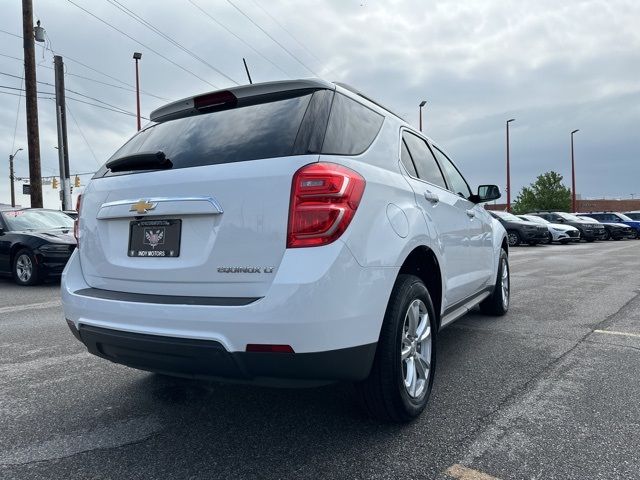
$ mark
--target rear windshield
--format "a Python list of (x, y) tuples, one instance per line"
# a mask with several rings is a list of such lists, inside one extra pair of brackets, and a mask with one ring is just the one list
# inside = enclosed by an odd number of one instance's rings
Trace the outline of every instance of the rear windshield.
[[(250, 105), (171, 120), (153, 125), (136, 134), (108, 160), (113, 160), (141, 152), (150, 153), (162, 152), (171, 161), (172, 169), (202, 166), (314, 153), (341, 155), (357, 155), (363, 153), (373, 142), (381, 128), (384, 117), (371, 109), (345, 96), (329, 90), (283, 92), (277, 99), (262, 99)], [(96, 173), (95, 177), (124, 174), (133, 172), (112, 173), (104, 166)]]
[[(110, 160), (119, 158), (139, 152), (153, 152), (162, 151), (173, 164), (173, 169), (287, 156), (292, 154), (296, 138), (312, 95), (308, 91), (303, 95), (221, 111), (172, 120), (154, 125), (138, 133), (114, 154)], [(107, 171), (106, 166), (95, 176), (103, 176)]]

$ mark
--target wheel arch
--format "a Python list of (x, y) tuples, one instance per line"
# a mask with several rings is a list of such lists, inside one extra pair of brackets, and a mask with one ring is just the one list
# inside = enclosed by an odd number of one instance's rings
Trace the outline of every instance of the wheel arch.
[(430, 294), (437, 317), (437, 323), (439, 328), (441, 314), (443, 295), (443, 280), (441, 267), (436, 255), (429, 247), (423, 245), (414, 248), (407, 256), (399, 270), (398, 275), (403, 274), (409, 274), (414, 275), (422, 280)]

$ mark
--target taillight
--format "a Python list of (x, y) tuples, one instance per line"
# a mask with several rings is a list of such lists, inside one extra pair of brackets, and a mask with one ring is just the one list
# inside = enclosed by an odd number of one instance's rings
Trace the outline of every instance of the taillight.
[(80, 194), (77, 198), (76, 207), (77, 217), (74, 222), (74, 230), (73, 228), (74, 236), (75, 237), (77, 244), (78, 249), (80, 245), (79, 223), (80, 219), (81, 202), (82, 194)]
[(339, 238), (349, 225), (358, 207), (364, 191), (365, 185), (365, 179), (354, 171), (340, 165), (329, 163), (317, 163), (304, 166), (296, 172), (293, 178), (290, 206), (287, 239), (287, 248), (292, 248), (318, 246), (329, 244)]
[(194, 107), (200, 111), (206, 112), (215, 110), (235, 107), (237, 104), (237, 98), (231, 91), (220, 91), (212, 93), (199, 96), (194, 98)]

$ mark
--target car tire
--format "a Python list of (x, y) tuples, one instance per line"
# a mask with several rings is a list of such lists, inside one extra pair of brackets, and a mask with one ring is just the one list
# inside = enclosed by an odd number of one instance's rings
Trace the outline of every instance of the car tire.
[(428, 402), (433, 382), (436, 364), (436, 331), (437, 327), (435, 311), (428, 290), (422, 281), (416, 276), (400, 274), (395, 282), (385, 314), (371, 371), (368, 377), (355, 385), (359, 400), (369, 415), (379, 420), (398, 423), (410, 421), (423, 411)]
[(513, 230), (508, 230), (507, 233), (508, 246), (513, 247), (520, 245), (521, 241), (521, 239), (520, 235), (517, 231)]
[(18, 285), (29, 286), (38, 284), (40, 281), (40, 276), (37, 263), (34, 255), (32, 251), (26, 248), (18, 251), (15, 256), (13, 262), (12, 271), (14, 280)]
[(548, 238), (546, 243), (550, 245), (551, 243), (552, 245), (553, 239), (553, 235), (550, 231), (548, 234)]
[(503, 249), (501, 251), (496, 281), (492, 294), (486, 299), (481, 302), (479, 306), (482, 313), (495, 316), (501, 316), (506, 314), (508, 310), (510, 301), (510, 272), (507, 252)]
[(607, 241), (611, 239), (611, 236), (609, 232), (607, 231), (605, 231), (605, 233), (603, 237), (602, 236), (602, 240)]

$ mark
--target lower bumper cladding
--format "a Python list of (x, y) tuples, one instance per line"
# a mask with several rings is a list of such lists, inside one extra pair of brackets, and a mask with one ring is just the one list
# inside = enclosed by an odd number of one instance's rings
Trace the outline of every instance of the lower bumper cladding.
[(266, 383), (277, 383), (278, 379), (290, 381), (310, 381), (327, 382), (343, 380), (362, 380), (368, 376), (375, 355), (376, 343), (372, 344), (322, 352), (305, 353), (248, 351), (244, 352), (229, 352), (219, 342), (207, 340), (167, 337), (127, 332), (83, 325), (77, 330), (72, 321), (67, 321), (72, 332), (87, 348), (90, 353), (117, 363), (142, 370), (187, 377), (235, 380), (260, 383), (261, 379), (274, 380)]

